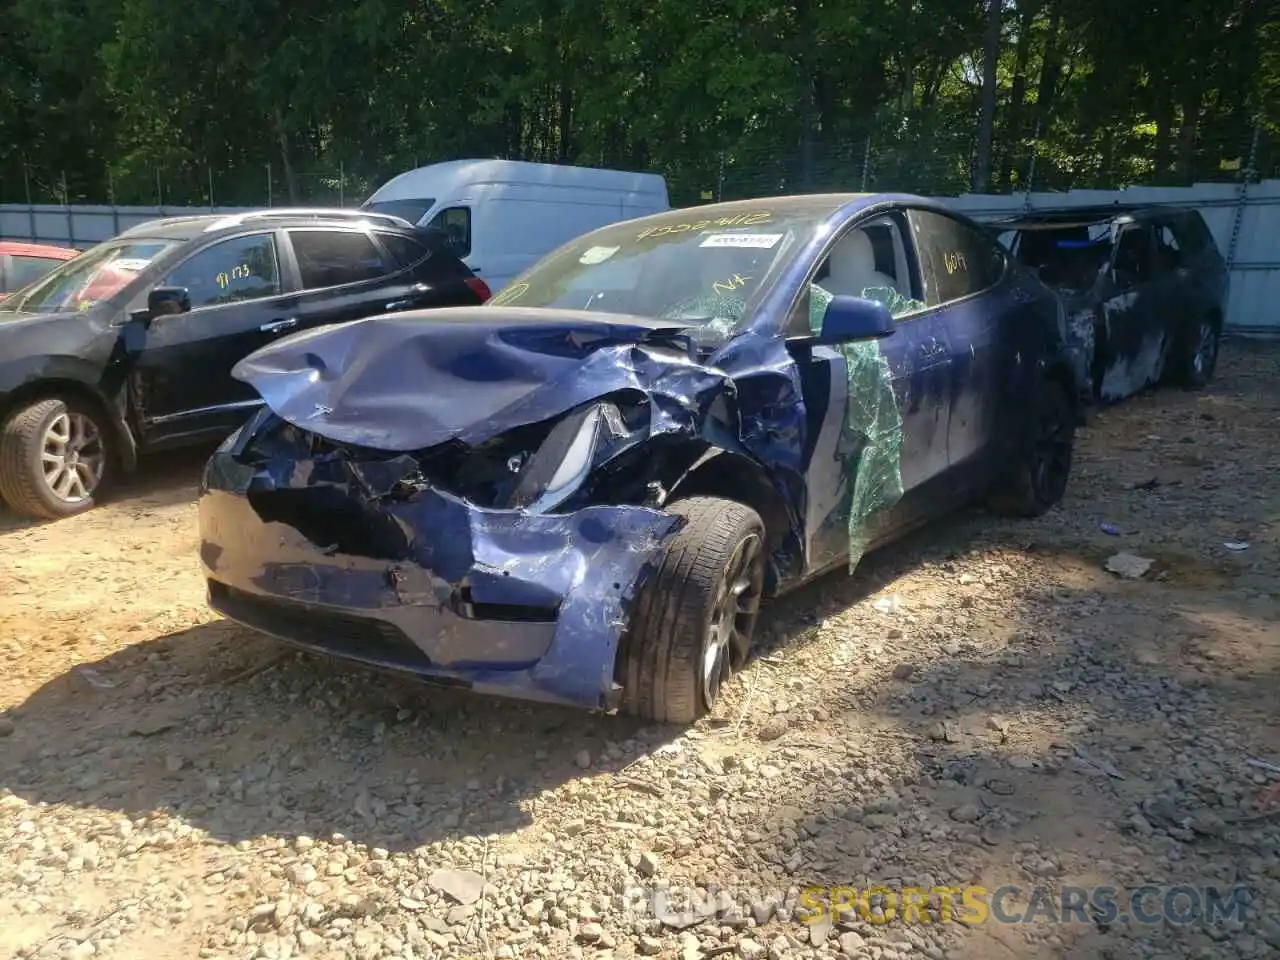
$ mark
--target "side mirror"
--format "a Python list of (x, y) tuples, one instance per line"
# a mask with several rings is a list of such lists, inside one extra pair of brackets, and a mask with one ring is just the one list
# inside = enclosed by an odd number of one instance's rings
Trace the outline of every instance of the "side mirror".
[(880, 339), (894, 334), (895, 327), (892, 315), (888, 307), (878, 301), (846, 295), (837, 295), (827, 305), (822, 321), (821, 329), (813, 342), (825, 345), (838, 344), (867, 339)]
[(174, 315), (189, 312), (191, 308), (191, 301), (188, 287), (156, 287), (149, 293), (147, 303), (147, 311), (151, 318), (168, 315)]

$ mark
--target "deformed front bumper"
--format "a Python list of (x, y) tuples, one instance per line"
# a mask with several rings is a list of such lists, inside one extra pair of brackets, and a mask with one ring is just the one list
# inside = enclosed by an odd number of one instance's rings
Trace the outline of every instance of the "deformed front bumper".
[(308, 487), (301, 479), (255, 499), (247, 493), (256, 470), (219, 451), (207, 466), (199, 503), (201, 557), (211, 606), (227, 617), (298, 646), (480, 692), (596, 709), (615, 708), (621, 691), (614, 682), (614, 666), (632, 598), (647, 565), (681, 521), (661, 511), (637, 506), (592, 506), (561, 516), (481, 509), (444, 492), (425, 488), (408, 499), (337, 503), (333, 488)]

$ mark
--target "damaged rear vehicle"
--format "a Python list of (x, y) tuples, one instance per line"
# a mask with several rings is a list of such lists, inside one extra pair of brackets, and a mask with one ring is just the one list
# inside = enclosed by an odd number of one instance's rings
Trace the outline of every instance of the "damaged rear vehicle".
[(373, 318), (287, 338), (246, 358), (235, 373), (263, 396), (267, 406), (223, 445), (205, 468), (199, 505), (202, 562), (212, 606), (228, 617), (305, 648), (482, 691), (689, 723), (711, 709), (726, 678), (746, 661), (761, 601), (842, 565), (851, 569), (867, 551), (958, 505), (983, 496), (1013, 515), (1038, 515), (1061, 499), (1069, 475), (1078, 388), (1063, 344), (1060, 300), (1009, 258), (980, 226), (932, 201), (905, 195), (812, 195), (702, 206), (612, 225), (583, 236), (535, 264), (486, 306)]
[(990, 224), (1013, 255), (1063, 297), (1068, 319), (1068, 335), (1087, 403), (1117, 401), (1148, 387), (1167, 382), (1195, 390), (1206, 385), (1214, 374), (1223, 327), (1228, 268), (1198, 210), (1173, 207), (1108, 207), (1047, 210)]

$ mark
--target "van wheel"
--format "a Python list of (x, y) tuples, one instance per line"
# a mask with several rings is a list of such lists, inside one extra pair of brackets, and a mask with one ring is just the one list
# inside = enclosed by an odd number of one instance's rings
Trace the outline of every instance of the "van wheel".
[(1179, 337), (1174, 346), (1170, 378), (1176, 385), (1193, 390), (1205, 388), (1213, 377), (1219, 353), (1221, 334), (1220, 324), (1212, 317), (1206, 316)]
[(109, 433), (100, 413), (73, 399), (50, 398), (37, 401), (15, 411), (0, 428), (0, 494), (14, 512), (34, 518), (55, 519), (75, 514), (91, 508), (104, 483), (110, 462)]
[(990, 498), (990, 506), (994, 512), (1009, 516), (1029, 518), (1041, 515), (1059, 502), (1065, 493), (1071, 468), (1076, 420), (1065, 388), (1054, 380), (1041, 383), (1036, 393), (1033, 418), (1014, 467)]
[(655, 571), (636, 597), (632, 627), (622, 647), (623, 711), (661, 723), (688, 724), (712, 711), (725, 680), (746, 662), (758, 614), (765, 574), (765, 529), (757, 512), (735, 501), (699, 496), (671, 503), (666, 510), (685, 519), (685, 525), (670, 539)]

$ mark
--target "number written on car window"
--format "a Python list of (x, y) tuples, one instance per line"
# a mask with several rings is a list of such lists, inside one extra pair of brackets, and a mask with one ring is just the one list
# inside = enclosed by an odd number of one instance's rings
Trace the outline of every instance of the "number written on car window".
[(194, 255), (175, 269), (160, 285), (183, 287), (190, 292), (192, 309), (221, 305), (272, 296), (280, 293), (279, 269), (274, 239), (271, 234), (257, 234), (219, 242)]

